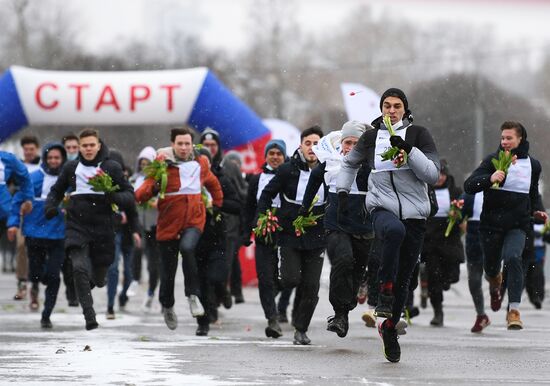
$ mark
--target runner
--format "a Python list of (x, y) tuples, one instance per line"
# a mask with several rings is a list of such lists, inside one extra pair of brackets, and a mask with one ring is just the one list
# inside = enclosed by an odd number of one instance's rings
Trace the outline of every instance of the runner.
[[(385, 358), (391, 362), (399, 362), (401, 353), (395, 326), (399, 320), (408, 295), (411, 276), (418, 261), (426, 228), (426, 220), (431, 212), (431, 208), (427, 184), (435, 184), (439, 176), (439, 160), (433, 139), (426, 128), (412, 124), (412, 115), (408, 108), (408, 101), (402, 90), (392, 88), (385, 91), (380, 101), (380, 106), (383, 116), (390, 116), (392, 129), (398, 134), (391, 137), (381, 117), (373, 122), (374, 130), (367, 130), (357, 145), (344, 159), (337, 185), (340, 202), (345, 202), (360, 165), (367, 160), (372, 169), (369, 179), (367, 198), (367, 208), (372, 218), (376, 237), (382, 241), (381, 261), (378, 277), (380, 291), (376, 308), (376, 315), (388, 318), (379, 324), (379, 329), (383, 342)], [(400, 156), (394, 160), (383, 161), (380, 154), (391, 147), (398, 147)], [(406, 156), (407, 160), (402, 167), (399, 164)], [(339, 211), (343, 210), (345, 206), (339, 206)]]
[[(282, 290), (279, 286), (278, 274), (279, 258), (277, 252), (277, 236), (275, 235), (272, 244), (260, 237), (255, 239), (255, 255), (260, 301), (266, 318), (268, 322), (265, 332), (267, 337), (277, 338), (282, 336), (282, 330), (279, 324), (278, 310), (275, 302), (276, 294)], [(257, 203), (265, 187), (275, 175), (277, 169), (286, 161), (286, 145), (283, 140), (273, 139), (268, 142), (264, 149), (264, 156), (266, 160), (261, 173), (251, 176), (248, 185), (247, 200), (245, 208), (244, 233), (243, 244), (247, 246), (251, 244), (251, 232), (257, 221)], [(281, 203), (279, 194), (272, 201), (272, 207), (280, 209)], [(286, 306), (284, 314), (286, 315)]]
[[(24, 236), (21, 234), (21, 230), (19, 229), (15, 238), (16, 244), (16, 277), (18, 282), (16, 294), (14, 296), (14, 300), (22, 300), (26, 298), (27, 292), (28, 264), (28, 257), (26, 249)], [(29, 174), (39, 169), (40, 167), (40, 145), (37, 137), (32, 135), (28, 135), (21, 138), (20, 143), (23, 153), (23, 162), (28, 171)], [(37, 287), (31, 289), (31, 302), (36, 303), (37, 297)]]
[(459, 282), (460, 270), (460, 265), (464, 260), (464, 252), (459, 224), (455, 225), (447, 237), (446, 231), (452, 200), (459, 200), (462, 190), (455, 185), (454, 178), (449, 172), (446, 161), (442, 158), (439, 179), (434, 187), (439, 209), (435, 215), (427, 220), (426, 226), (427, 228), (421, 257), (426, 269), (428, 289), (428, 295), (433, 309), (434, 315), (430, 322), (431, 326), (442, 327), (444, 322), (443, 303), (443, 292), (449, 290), (452, 284)]
[(520, 122), (506, 121), (500, 127), (501, 135), (499, 149), (510, 152), (514, 157), (514, 161), (507, 171), (496, 170), (491, 160), (498, 157), (498, 152), (489, 155), (464, 183), (465, 192), (473, 194), (483, 191), (484, 196), (483, 207), (480, 218), (480, 241), (483, 252), (485, 273), (490, 285), (491, 309), (496, 312), (501, 308), (502, 298), (501, 287), (503, 279), (501, 268), (503, 262), (507, 266), (508, 310), (506, 319), (508, 330), (518, 330), (523, 328), (519, 310), (523, 288), (524, 278), (522, 263), (522, 254), (525, 244), (526, 234), (532, 225), (531, 216), (542, 222), (547, 222), (548, 216), (544, 210), (538, 188), (539, 180), (542, 168), (538, 160), (530, 157), (526, 129)]
[[(204, 308), (199, 299), (201, 295), (197, 262), (195, 251), (205, 224), (206, 210), (201, 197), (201, 190), (203, 186), (212, 194), (213, 211), (218, 213), (223, 202), (223, 194), (218, 180), (210, 170), (207, 158), (199, 155), (193, 149), (193, 132), (187, 128), (173, 128), (170, 133), (171, 147), (159, 149), (157, 153), (166, 159), (168, 170), (166, 196), (158, 202), (157, 238), (161, 255), (161, 281), (159, 299), (163, 309), (164, 318), (168, 328), (173, 330), (177, 328), (177, 316), (174, 310), (174, 286), (178, 263), (178, 253), (182, 254), (182, 267), (184, 274), (185, 294), (188, 299), (191, 315), (196, 318), (205, 314)], [(160, 190), (160, 183), (148, 177), (135, 193), (137, 203), (142, 204), (157, 196)]]
[[(80, 152), (78, 159), (66, 163), (47, 197), (45, 208), (46, 219), (54, 219), (59, 213), (58, 205), (63, 201), (66, 192), (70, 189), (70, 198), (67, 206), (65, 251), (72, 261), (74, 280), (79, 302), (83, 311), (87, 330), (96, 329), (98, 325), (94, 308), (92, 294), (90, 289), (96, 286), (102, 288), (105, 284), (107, 270), (114, 260), (115, 250), (113, 215), (112, 204), (116, 204), (122, 210), (134, 204), (131, 186), (124, 177), (121, 166), (108, 158), (109, 150), (99, 137), (99, 133), (92, 129), (85, 129), (79, 134)], [(119, 190), (110, 193), (96, 192), (88, 182), (88, 179), (95, 176), (100, 168), (112, 178), (113, 185), (119, 185)]]
[(483, 203), (483, 193), (479, 192), (474, 195), (466, 194), (463, 195), (465, 203), (463, 210), (463, 216), (468, 218), (466, 228), (466, 253), (467, 261), (468, 283), (470, 293), (472, 297), (477, 315), (475, 322), (471, 330), (472, 333), (479, 333), (488, 326), (490, 325), (490, 320), (485, 311), (483, 290), (482, 289), (482, 282), (484, 259), (479, 237), (479, 231), (480, 219)]
[[(33, 185), (30, 178), (28, 170), (22, 162), (18, 160), (14, 154), (0, 150), (0, 235), (4, 235), (6, 230), (7, 220), (11, 213), (12, 197), (8, 184), (13, 180), (18, 187), (21, 193), (21, 197), (24, 201), (21, 207), (21, 215), (30, 213), (32, 209), (32, 201), (34, 196)], [(7, 258), (4, 254), (4, 269), (7, 269)], [(26, 284), (25, 286), (25, 297), (26, 295)]]
[[(258, 213), (264, 213), (272, 207), (273, 201), (278, 194), (281, 199), (281, 209), (276, 213), (283, 229), (279, 235), (280, 277), (281, 285), (285, 288), (296, 288), (296, 297), (299, 301), (293, 309), (293, 324), (295, 328), (294, 344), (301, 345), (309, 345), (311, 341), (306, 334), (318, 301), (318, 294), (323, 261), (323, 255), (326, 245), (323, 227), (321, 223), (308, 229), (304, 235), (297, 236), (292, 223), (297, 217), (311, 172), (318, 164), (318, 159), (312, 149), (319, 141), (323, 135), (322, 130), (318, 125), (304, 130), (301, 134), (301, 141), (300, 146), (293, 155), (290, 161), (277, 168), (275, 175), (263, 190), (258, 203)], [(314, 215), (324, 213), (325, 197), (325, 187), (318, 190), (319, 199), (313, 210)]]
[[(143, 242), (143, 248), (134, 248), (133, 270), (134, 278), (140, 278), (142, 254), (144, 250), (147, 260), (148, 282), (147, 295), (144, 302), (143, 307), (146, 312), (151, 311), (155, 292), (158, 284), (160, 265), (160, 254), (156, 237), (158, 211), (157, 209), (158, 199), (155, 197), (146, 202), (138, 206), (138, 214), (139, 224), (143, 232), (142, 238)], [(156, 158), (156, 152), (153, 147), (148, 146), (143, 148), (138, 156), (135, 175), (132, 178), (135, 191), (139, 189), (145, 180), (144, 169)]]
[[(335, 333), (342, 338), (346, 336), (349, 328), (348, 313), (356, 307), (358, 289), (365, 272), (368, 256), (374, 236), (370, 217), (365, 209), (365, 200), (370, 169), (367, 163), (363, 163), (353, 184), (349, 196), (349, 202), (341, 202), (346, 207), (338, 212), (338, 196), (336, 192), (336, 182), (342, 160), (356, 145), (359, 139), (366, 129), (365, 125), (356, 121), (349, 121), (344, 124), (341, 131), (332, 132), (323, 138), (313, 149), (321, 163), (311, 173), (304, 197), (300, 213), (306, 215), (317, 191), (325, 181), (329, 189), (327, 206), (324, 218), (324, 227), (327, 233), (327, 253), (331, 263), (329, 298), (335, 314), (328, 318), (327, 330)], [(345, 215), (338, 218), (339, 213)]]
[(50, 317), (55, 305), (60, 284), (60, 272), (65, 256), (64, 250), (65, 224), (64, 214), (60, 213), (53, 219), (46, 221), (44, 210), (44, 203), (51, 187), (56, 181), (66, 159), (66, 153), (64, 147), (57, 143), (46, 144), (43, 150), (41, 168), (29, 174), (34, 187), (34, 198), (32, 212), (23, 217), (21, 225), (20, 208), (25, 198), (21, 190), (16, 193), (13, 198), (12, 213), (8, 222), (8, 237), (13, 240), (20, 227), (24, 236), (29, 258), (29, 279), (32, 284), (31, 310), (37, 311), (39, 307), (38, 300), (38, 286), (40, 282), (46, 285), (44, 309), (42, 313), (41, 322), (42, 328), (52, 328)]

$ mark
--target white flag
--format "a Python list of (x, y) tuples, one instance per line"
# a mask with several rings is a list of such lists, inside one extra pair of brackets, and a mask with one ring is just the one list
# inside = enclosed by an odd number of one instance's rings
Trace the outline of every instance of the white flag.
[(361, 84), (355, 83), (342, 83), (341, 86), (345, 108), (347, 113), (348, 119), (370, 124), (373, 120), (381, 115), (379, 104), (380, 102), (380, 97), (377, 93)]

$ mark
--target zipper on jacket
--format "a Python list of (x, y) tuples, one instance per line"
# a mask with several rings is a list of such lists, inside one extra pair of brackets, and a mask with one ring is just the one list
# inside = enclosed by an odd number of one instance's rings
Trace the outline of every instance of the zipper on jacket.
[(399, 209), (399, 219), (402, 220), (402, 207), (396, 187), (394, 181), (394, 177), (393, 172), (390, 171), (390, 178), (393, 190), (396, 195), (398, 203)]

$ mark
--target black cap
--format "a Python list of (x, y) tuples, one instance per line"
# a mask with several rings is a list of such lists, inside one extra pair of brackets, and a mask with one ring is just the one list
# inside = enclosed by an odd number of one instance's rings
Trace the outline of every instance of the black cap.
[(382, 108), (384, 100), (388, 97), (396, 97), (400, 99), (403, 103), (405, 111), (408, 111), (408, 102), (407, 98), (405, 94), (401, 89), (395, 88), (389, 88), (383, 93), (381, 98), (380, 101), (380, 109), (382, 112)]

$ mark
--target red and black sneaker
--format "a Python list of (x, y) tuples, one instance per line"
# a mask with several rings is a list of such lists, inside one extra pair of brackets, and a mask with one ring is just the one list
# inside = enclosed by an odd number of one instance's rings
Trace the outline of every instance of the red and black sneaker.
[(491, 293), (490, 294), (491, 306), (492, 311), (496, 312), (500, 310), (502, 302), (501, 292), (499, 288), (497, 288), (489, 292)]
[(502, 273), (499, 273), (496, 277), (488, 278), (489, 284), (489, 288), (491, 304), (491, 309), (495, 312), (501, 309), (502, 299), (502, 292), (501, 288), (502, 284)]
[(474, 333), (479, 333), (485, 328), (490, 325), (490, 321), (487, 315), (478, 315), (475, 322), (474, 326), (471, 328), (471, 332)]
[(400, 346), (398, 342), (398, 334), (396, 328), (392, 325), (391, 321), (388, 319), (378, 325), (378, 330), (383, 342), (383, 352), (386, 359), (392, 363), (396, 363), (400, 361)]

